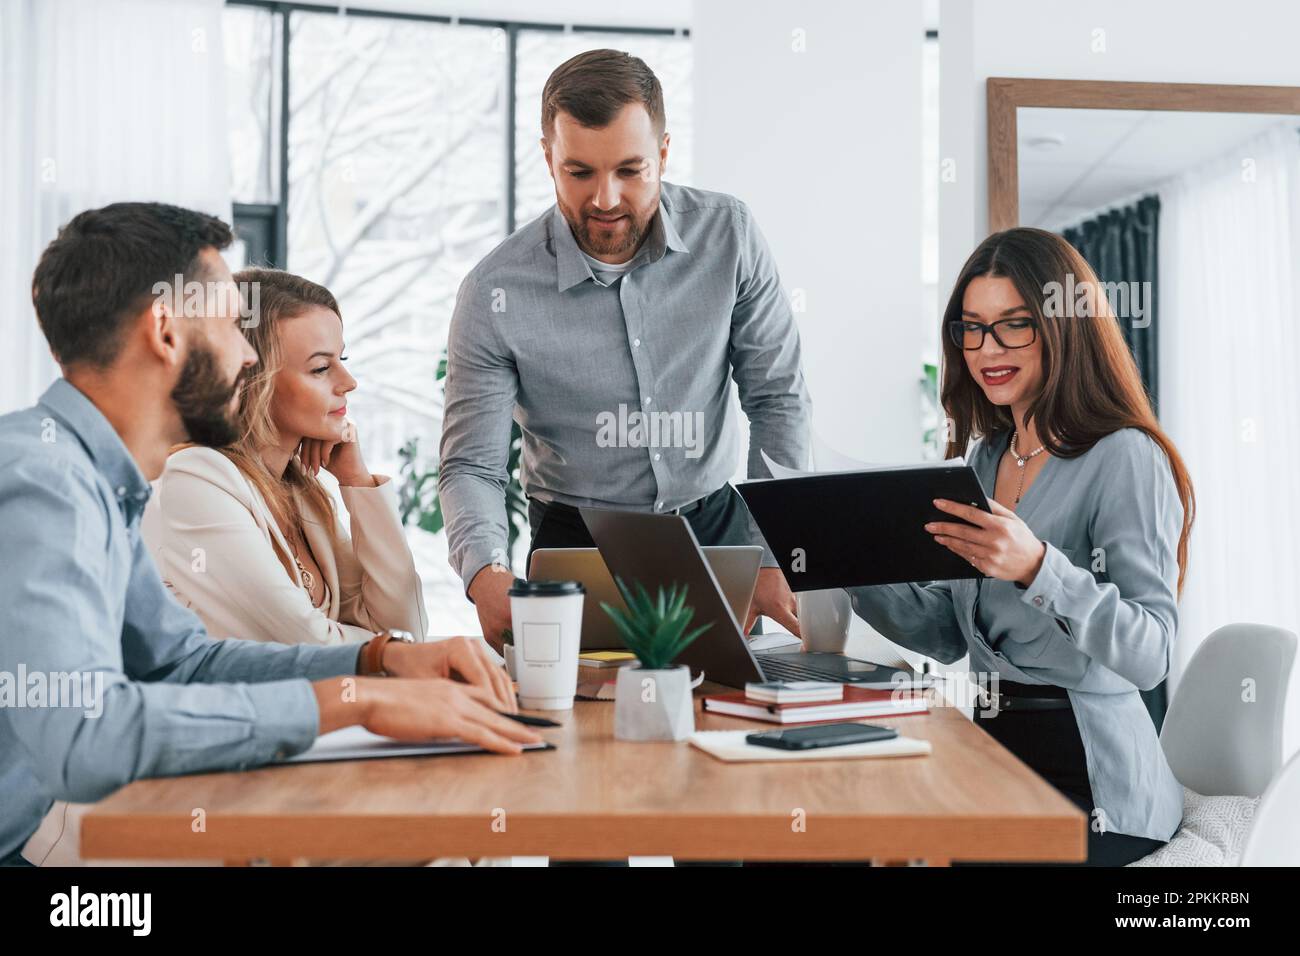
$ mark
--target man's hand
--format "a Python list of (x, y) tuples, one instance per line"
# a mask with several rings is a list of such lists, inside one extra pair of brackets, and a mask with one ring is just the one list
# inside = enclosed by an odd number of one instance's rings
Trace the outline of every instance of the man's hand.
[(748, 636), (758, 616), (762, 614), (788, 630), (795, 636), (800, 636), (795, 598), (780, 568), (761, 568), (758, 574), (758, 579), (745, 631)]
[(477, 610), (484, 639), (497, 651), (501, 652), (503, 644), (502, 632), (511, 627), (511, 608), (508, 593), (515, 577), (506, 568), (499, 568), (495, 564), (486, 566), (479, 571), (471, 582), (468, 592)]
[(485, 700), (497, 709), (509, 713), (515, 713), (518, 709), (513, 686), (506, 671), (492, 658), (481, 642), (467, 637), (456, 637), (411, 645), (390, 640), (383, 648), (382, 668), (394, 677), (427, 678), (448, 678), (461, 681), (483, 692)]
[(524, 744), (541, 742), (540, 736), (531, 729), (496, 712), (494, 699), (481, 688), (444, 679), (390, 679), (347, 677), (316, 681), (313, 686), (320, 713), (319, 730), (323, 733), (357, 724), (376, 734), (406, 741), (425, 741), (436, 738), (455, 737), (499, 753), (519, 754)]

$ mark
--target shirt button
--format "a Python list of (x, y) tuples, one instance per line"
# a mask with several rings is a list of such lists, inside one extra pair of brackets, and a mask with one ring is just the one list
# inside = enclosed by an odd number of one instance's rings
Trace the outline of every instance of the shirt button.
[(655, 453), (653, 457), (655, 461), (659, 461), (661, 458), (661, 454), (659, 453)]
[(639, 338), (635, 338), (633, 342), (633, 346), (638, 348), (641, 343), (641, 341)]
[(652, 402), (652, 398), (650, 396), (646, 396), (644, 399), (644, 404), (648, 405)]
[(663, 508), (663, 501), (659, 501), (655, 505), (655, 509), (660, 512)]
[(1032, 600), (1033, 605), (1036, 607), (1042, 607), (1044, 602), (1042, 596), (1035, 596)]
[(121, 486), (117, 488), (116, 493), (119, 498), (125, 497), (127, 493), (125, 486)]

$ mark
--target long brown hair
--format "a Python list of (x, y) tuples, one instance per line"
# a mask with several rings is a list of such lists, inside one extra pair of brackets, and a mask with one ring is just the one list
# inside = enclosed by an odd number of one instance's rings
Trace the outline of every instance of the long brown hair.
[[(967, 369), (962, 349), (946, 334), (949, 323), (961, 321), (964, 296), (969, 282), (978, 277), (1002, 277), (1012, 281), (1035, 320), (1042, 345), (1043, 387), (1026, 412), (1026, 421), (1034, 420), (1040, 441), (1054, 457), (1071, 458), (1084, 454), (1102, 437), (1124, 428), (1139, 428), (1161, 447), (1167, 458), (1184, 513), (1177, 553), (1180, 595), (1186, 572), (1188, 541), (1195, 514), (1195, 494), (1185, 465), (1171, 440), (1159, 426), (1136, 365), (1117, 320), (1092, 268), (1078, 251), (1060, 236), (1040, 229), (1020, 227), (993, 234), (983, 241), (963, 266), (945, 310), (941, 332), (944, 362), (940, 400), (953, 426), (945, 457), (964, 455), (972, 438), (1016, 427), (1009, 407), (992, 404)], [(1052, 289), (1069, 299), (1064, 310), (1047, 307)]]
[[(284, 320), (299, 316), (313, 306), (322, 306), (341, 316), (336, 299), (326, 288), (285, 271), (251, 267), (233, 275), (240, 288), (257, 288), (257, 306), (252, 324), (246, 324), (243, 333), (258, 354), (258, 362), (247, 374), (242, 385), (239, 417), (240, 439), (220, 449), (258, 489), (281, 528), (301, 532), (303, 516), (298, 499), (305, 501), (322, 520), (332, 539), (336, 532), (336, 514), (332, 498), (317, 478), (304, 470), (297, 458), (291, 458), (283, 477), (272, 475), (263, 464), (259, 450), (279, 441), (271, 415), (275, 376), (283, 364), (279, 325)], [(296, 578), (286, 555), (280, 555), (291, 578)]]

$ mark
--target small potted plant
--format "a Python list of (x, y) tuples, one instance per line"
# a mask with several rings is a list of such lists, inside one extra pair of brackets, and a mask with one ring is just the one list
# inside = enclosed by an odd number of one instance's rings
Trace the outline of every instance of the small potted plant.
[(639, 666), (622, 667), (618, 672), (615, 695), (615, 738), (623, 740), (683, 740), (694, 731), (694, 712), (689, 668), (684, 665), (672, 667), (672, 661), (710, 627), (711, 623), (686, 631), (694, 615), (694, 609), (686, 606), (687, 588), (674, 585), (666, 591), (661, 587), (653, 601), (640, 582), (635, 582), (635, 593), (617, 578), (616, 583), (627, 606), (626, 610), (602, 602), (601, 606), (617, 626), (628, 649), (638, 658)]

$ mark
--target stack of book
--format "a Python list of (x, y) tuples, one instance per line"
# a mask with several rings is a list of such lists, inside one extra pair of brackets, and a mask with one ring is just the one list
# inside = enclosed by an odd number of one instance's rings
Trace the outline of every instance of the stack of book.
[(867, 689), (851, 685), (805, 681), (748, 684), (745, 691), (704, 697), (703, 708), (708, 712), (780, 724), (806, 724), (901, 716), (928, 712), (923, 691), (907, 689)]

